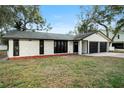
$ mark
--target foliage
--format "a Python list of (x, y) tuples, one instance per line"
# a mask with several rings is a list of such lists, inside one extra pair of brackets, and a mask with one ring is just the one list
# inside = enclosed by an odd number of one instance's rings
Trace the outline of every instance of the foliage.
[[(92, 11), (88, 11), (84, 8), (86, 7), (81, 6), (81, 8), (80, 6), (81, 12), (79, 16), (78, 15), (79, 19), (79, 22), (76, 27), (76, 29), (78, 32), (79, 33), (83, 33), (81, 32), (86, 33), (92, 31), (98, 31), (97, 28), (97, 24), (96, 26), (92, 19), (93, 16), (92, 15), (93, 12)], [(86, 13), (82, 11), (87, 11), (87, 12)]]
[(47, 30), (47, 31), (51, 29), (50, 24), (46, 24), (46, 20), (42, 17), (40, 13), (39, 6), (35, 6), (31, 5), (30, 6), (20, 5), (11, 6), (7, 5), (9, 6), (0, 6), (0, 26), (1, 32), (7, 31), (14, 28), (18, 30), (19, 31), (26, 31), (28, 29), (46, 30)]
[(93, 7), (89, 10), (91, 11), (86, 11), (86, 13), (81, 12), (80, 15), (82, 15), (80, 16), (85, 15), (82, 19), (82, 17), (80, 18), (81, 24), (78, 24), (77, 28), (78, 32), (89, 32), (89, 30), (92, 31), (94, 31), (94, 29), (98, 31), (103, 30), (107, 31), (106, 32), (107, 37), (109, 37), (109, 33), (112, 32), (114, 34), (112, 38), (111, 37), (112, 41), (113, 41), (115, 37), (120, 31), (124, 30), (124, 6), (118, 5), (111, 5), (101, 6), (95, 5), (97, 6), (91, 6)]

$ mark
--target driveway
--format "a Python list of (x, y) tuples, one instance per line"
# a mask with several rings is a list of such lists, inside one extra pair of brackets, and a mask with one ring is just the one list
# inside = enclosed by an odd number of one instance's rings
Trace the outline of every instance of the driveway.
[(90, 56), (106, 56), (113, 57), (124, 58), (124, 53), (115, 53), (107, 52), (105, 53), (97, 53), (89, 54), (85, 54), (83, 55)]

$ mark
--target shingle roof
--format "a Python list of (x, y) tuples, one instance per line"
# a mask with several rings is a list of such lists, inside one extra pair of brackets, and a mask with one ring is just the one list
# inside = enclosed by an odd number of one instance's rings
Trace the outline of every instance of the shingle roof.
[(3, 36), (3, 38), (12, 39), (40, 39), (53, 40), (73, 40), (74, 39), (74, 35), (62, 34), (47, 33), (43, 32), (38, 32), (24, 31), (23, 32), (19, 31), (13, 31), (15, 32), (10, 32)]
[(98, 33), (96, 32), (91, 32), (85, 33), (81, 33), (77, 35), (62, 34), (48, 33), (42, 32), (38, 32), (24, 31), (20, 32), (22, 31), (12, 31), (14, 32), (10, 32), (3, 36), (3, 38), (10, 39), (37, 39), (52, 40), (80, 40), (85, 38), (95, 33)]
[(80, 40), (85, 38), (97, 32), (89, 32), (87, 33), (81, 33), (75, 36), (74, 39), (76, 40)]

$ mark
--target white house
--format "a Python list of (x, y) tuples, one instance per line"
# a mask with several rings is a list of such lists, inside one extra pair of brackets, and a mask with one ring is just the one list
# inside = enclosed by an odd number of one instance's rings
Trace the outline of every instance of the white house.
[[(122, 50), (123, 49), (124, 51), (124, 32), (119, 32), (114, 39), (113, 43), (112, 44), (113, 47), (115, 47), (115, 49), (121, 49)], [(113, 35), (114, 34), (110, 34), (110, 39)]]
[[(124, 31), (120, 31), (115, 37), (113, 41), (111, 46), (115, 48), (115, 50), (124, 50)], [(112, 32), (109, 32), (109, 37), (111, 40), (114, 35)], [(101, 31), (105, 34), (107, 33), (105, 31)]]
[(98, 32), (93, 32), (82, 34), (77, 35), (59, 34), (48, 33), (38, 32), (32, 32), (28, 31), (24, 32), (14, 31), (15, 32), (7, 33), (7, 34), (3, 36), (3, 38), (8, 39), (8, 57), (10, 58), (32, 56), (39, 56), (50, 55), (67, 54), (73, 54), (73, 53), (81, 55), (83, 54), (92, 53), (106, 52), (109, 51), (109, 42), (112, 41), (103, 34), (104, 33)]

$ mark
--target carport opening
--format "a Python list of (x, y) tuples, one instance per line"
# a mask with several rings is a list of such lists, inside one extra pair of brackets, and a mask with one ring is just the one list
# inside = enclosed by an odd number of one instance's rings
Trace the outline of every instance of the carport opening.
[(89, 42), (89, 53), (96, 53), (103, 52), (107, 52), (107, 42)]

